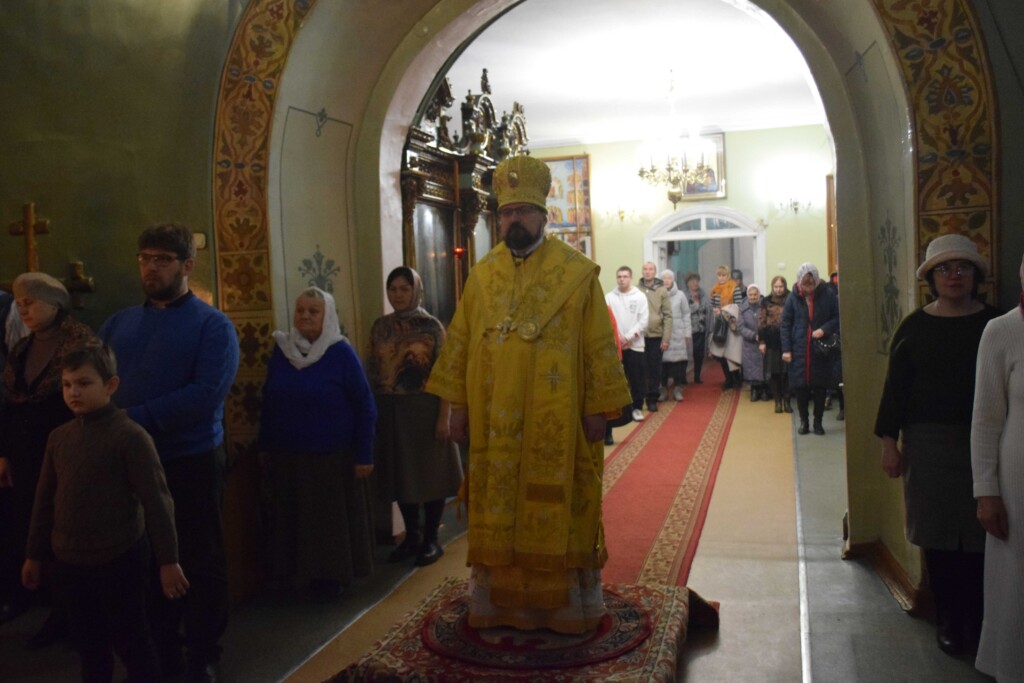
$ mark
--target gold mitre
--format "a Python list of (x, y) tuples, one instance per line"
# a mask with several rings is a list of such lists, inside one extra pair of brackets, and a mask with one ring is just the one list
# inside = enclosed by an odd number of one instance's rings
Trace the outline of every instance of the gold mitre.
[(551, 173), (546, 163), (530, 156), (517, 156), (505, 159), (496, 168), (493, 178), (493, 188), (498, 200), (498, 209), (507, 205), (525, 203), (534, 205), (546, 211), (546, 201), (551, 183)]

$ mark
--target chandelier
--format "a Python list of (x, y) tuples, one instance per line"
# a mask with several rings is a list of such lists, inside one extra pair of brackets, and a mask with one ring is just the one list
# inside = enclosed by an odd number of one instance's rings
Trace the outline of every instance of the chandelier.
[[(691, 126), (685, 137), (679, 132), (684, 129), (676, 115), (675, 105), (677, 97), (674, 71), (670, 69), (668, 75), (667, 101), (669, 106), (669, 113), (665, 129), (666, 133), (649, 154), (650, 161), (648, 166), (641, 161), (638, 176), (652, 186), (668, 186), (667, 196), (675, 208), (686, 194), (701, 194), (717, 191), (719, 181), (716, 177), (713, 160), (717, 153), (714, 145), (696, 133), (700, 126)], [(655, 165), (655, 158), (665, 158), (664, 166)]]
[[(694, 191), (702, 191), (716, 185), (716, 181), (713, 168), (706, 163), (703, 146), (699, 140), (695, 141), (690, 137), (681, 152), (665, 151), (665, 164), (659, 167), (655, 163), (652, 154), (649, 166), (640, 165), (638, 176), (652, 186), (668, 186), (667, 197), (673, 204), (674, 210), (684, 195)], [(695, 163), (691, 159), (699, 159)]]

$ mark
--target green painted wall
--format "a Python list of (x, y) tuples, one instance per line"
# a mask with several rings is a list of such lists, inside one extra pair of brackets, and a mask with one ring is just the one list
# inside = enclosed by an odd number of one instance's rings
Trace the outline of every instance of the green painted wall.
[[(825, 175), (832, 170), (832, 149), (826, 130), (821, 126), (796, 127), (727, 133), (725, 137), (727, 197), (703, 203), (732, 208), (767, 224), (765, 256), (767, 279), (781, 273), (791, 282), (799, 265), (806, 261), (816, 262), (824, 273), (827, 257), (825, 218)], [(652, 225), (674, 211), (664, 188), (650, 186), (637, 176), (642, 143), (634, 141), (567, 147), (533, 149), (532, 154), (541, 158), (579, 154), (590, 154), (595, 259), (602, 267), (601, 282), (606, 291), (615, 287), (615, 269), (624, 263), (636, 269), (643, 263), (643, 238)], [(797, 213), (779, 206), (793, 199), (802, 204)], [(679, 204), (680, 210), (690, 204), (684, 202)]]
[[(51, 220), (51, 234), (39, 237), (40, 269), (63, 278), (69, 261), (84, 260), (86, 273), (96, 279), (96, 293), (88, 296), (79, 317), (95, 328), (113, 311), (142, 300), (133, 256), (138, 232), (149, 224), (174, 220), (208, 236), (211, 248), (199, 255), (193, 285), (199, 295), (212, 295), (212, 133), (217, 91), (226, 51), (238, 17), (237, 3), (214, 3), (195, 0), (156, 2), (145, 0), (64, 0), (54, 3), (2, 3), (0, 9), (0, 160), (0, 226), (20, 219), (23, 201), (35, 201), (39, 215)], [(23, 244), (4, 229), (0, 235), (0, 281), (9, 281), (25, 269)]]

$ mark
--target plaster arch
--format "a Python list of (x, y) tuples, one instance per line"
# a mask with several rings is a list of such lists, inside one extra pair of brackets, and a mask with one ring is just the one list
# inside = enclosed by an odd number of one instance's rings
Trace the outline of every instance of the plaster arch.
[[(843, 357), (859, 371), (850, 373), (849, 401), (871, 405), (879, 385), (880, 318), (896, 316), (915, 302), (912, 266), (922, 238), (959, 225), (987, 234), (990, 260), (995, 240), (994, 116), (988, 68), (972, 11), (966, 0), (940, 0), (924, 18), (912, 6), (893, 11), (884, 0), (826, 4), (800, 0), (751, 0), (790, 35), (807, 60), (825, 108), (836, 151), (837, 206), (839, 246), (843, 261), (844, 321), (875, 321), (846, 327), (852, 353)], [(409, 121), (441, 66), (483, 27), (517, 4), (517, 0), (418, 0), (381, 30), (374, 3), (344, 3), (355, 41), (333, 40), (306, 51), (305, 69), (289, 69), (289, 80), (311, 67), (313, 74), (328, 72), (336, 90), (348, 82), (369, 82), (353, 101), (352, 143), (338, 163), (345, 172), (346, 199), (338, 215), (350, 224), (352, 252), (346, 255), (353, 290), (359, 292), (353, 311), (355, 336), (361, 339), (370, 320), (382, 311), (382, 273), (401, 259), (399, 164)], [(301, 26), (327, 14), (316, 0), (253, 0), (238, 25), (222, 78), (214, 134), (214, 219), (219, 302), (238, 327), (243, 351), (241, 369), (227, 409), (232, 448), (244, 450), (255, 435), (256, 405), (269, 333), (274, 324), (268, 170), (274, 163), (271, 138), (281, 82)], [(851, 411), (848, 423), (848, 484), (850, 488), (850, 530), (853, 542), (902, 538), (899, 493), (877, 475), (868, 412)], [(981, 133), (967, 153), (975, 160), (980, 196), (948, 198), (960, 169), (947, 152), (959, 145), (929, 120), (932, 97), (948, 94), (944, 83), (932, 84), (932, 69), (960, 69), (974, 89), (972, 112)], [(371, 58), (365, 67), (329, 70), (337, 56), (362, 51)], [(974, 58), (952, 63), (942, 46), (953, 46)], [(917, 153), (917, 130), (930, 131), (928, 154)], [(916, 567), (911, 552), (896, 552), (900, 563)], [(881, 290), (897, 292), (885, 300)], [(357, 39), (372, 34), (374, 42)]]

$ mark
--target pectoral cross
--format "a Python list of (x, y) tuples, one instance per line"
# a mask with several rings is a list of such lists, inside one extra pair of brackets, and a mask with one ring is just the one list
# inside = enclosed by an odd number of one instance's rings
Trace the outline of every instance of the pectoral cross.
[(9, 233), (14, 236), (24, 236), (26, 245), (26, 272), (35, 272), (39, 270), (36, 240), (36, 235), (49, 233), (49, 220), (36, 220), (35, 209), (35, 204), (30, 202), (23, 205), (23, 219), (19, 222), (10, 223)]

